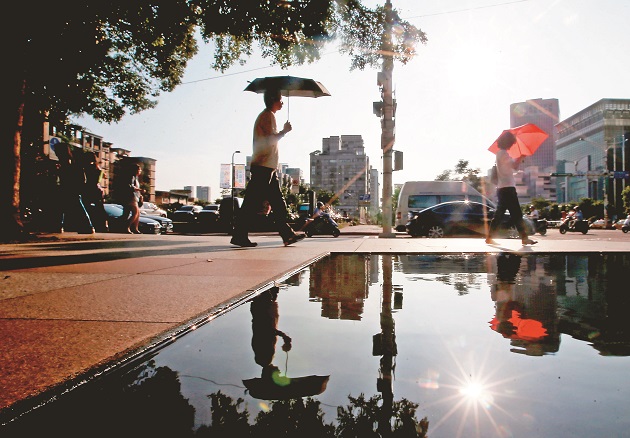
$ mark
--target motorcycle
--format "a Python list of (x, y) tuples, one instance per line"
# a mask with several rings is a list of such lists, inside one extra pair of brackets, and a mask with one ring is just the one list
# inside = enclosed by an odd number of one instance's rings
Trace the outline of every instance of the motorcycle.
[(589, 224), (588, 220), (576, 220), (571, 218), (567, 218), (559, 225), (559, 230), (561, 234), (565, 234), (567, 232), (580, 232), (587, 235), (589, 228)]
[(623, 233), (628, 233), (630, 230), (630, 225), (622, 225), (621, 229)]
[(536, 220), (532, 220), (534, 223), (535, 232), (540, 234), (544, 236), (547, 232), (548, 224), (546, 219), (538, 219)]
[(331, 235), (334, 237), (338, 237), (341, 233), (338, 227), (332, 223), (329, 219), (319, 216), (313, 219), (307, 219), (305, 224), (303, 228), (302, 228), (307, 237), (311, 237), (314, 235)]

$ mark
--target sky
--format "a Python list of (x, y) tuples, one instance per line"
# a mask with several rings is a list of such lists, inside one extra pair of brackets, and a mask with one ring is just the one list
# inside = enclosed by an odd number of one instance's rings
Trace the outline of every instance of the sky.
[[(418, 46), (416, 57), (405, 65), (396, 62), (393, 71), (393, 84), (397, 105), (394, 149), (404, 153), (404, 170), (392, 172), (393, 185), (410, 180), (431, 180), (463, 159), (483, 173), (492, 166), (494, 155), (487, 149), (504, 129), (509, 128), (509, 104), (535, 99), (559, 99), (560, 122), (603, 98), (630, 98), (630, 35), (626, 23), (630, 15), (630, 0), (443, 0), (437, 1), (391, 0), (401, 17), (427, 33), (428, 44)], [(280, 141), (280, 162), (302, 169), (306, 183), (310, 182), (309, 153), (321, 149), (323, 138), (345, 135), (362, 135), (371, 166), (379, 171), (382, 185), (381, 121), (372, 112), (372, 103), (380, 99), (376, 69), (350, 71), (350, 58), (339, 55), (337, 43), (330, 43), (322, 51), (322, 58), (314, 64), (282, 70), (255, 53), (243, 66), (237, 65), (222, 74), (211, 69), (212, 48), (199, 41), (200, 51), (188, 65), (182, 84), (172, 92), (160, 95), (156, 108), (124, 117), (122, 121), (111, 125), (98, 123), (86, 117), (73, 120), (117, 147), (131, 150), (133, 155), (156, 159), (156, 190), (181, 189), (185, 186), (210, 186), (212, 199), (221, 198), (220, 167), (234, 158), (235, 163), (243, 163), (252, 150), (252, 128), (256, 117), (264, 107), (262, 95), (242, 90), (256, 77), (287, 75), (316, 79), (328, 89), (332, 96), (316, 98), (291, 97), (276, 115), (279, 130), (288, 118), (294, 129)], [(385, 1), (363, 0), (366, 6), (382, 5)]]

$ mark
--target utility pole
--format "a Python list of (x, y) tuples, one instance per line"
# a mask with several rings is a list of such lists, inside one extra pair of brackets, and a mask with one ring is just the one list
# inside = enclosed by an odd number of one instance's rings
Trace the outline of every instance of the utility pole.
[(392, 34), (392, 21), (393, 21), (391, 0), (387, 0), (385, 4), (386, 19), (384, 35), (382, 37), (382, 50), (383, 56), (382, 71), (378, 73), (377, 78), (378, 85), (381, 89), (382, 100), (380, 113), (382, 130), (381, 137), (381, 146), (383, 153), (383, 184), (382, 197), (383, 231), (378, 237), (385, 238), (392, 238), (397, 236), (392, 231), (392, 196), (393, 192), (392, 177), (393, 170), (392, 161), (393, 147), (395, 139), (395, 133), (394, 108), (392, 86), (393, 57)]

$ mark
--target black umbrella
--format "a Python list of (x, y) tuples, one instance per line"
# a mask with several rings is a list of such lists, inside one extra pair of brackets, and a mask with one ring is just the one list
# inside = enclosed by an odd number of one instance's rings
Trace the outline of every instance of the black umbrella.
[[(327, 89), (319, 82), (311, 79), (296, 77), (295, 76), (279, 76), (258, 78), (251, 81), (244, 91), (251, 91), (257, 93), (263, 93), (269, 89), (279, 90), (283, 96), (290, 98), (291, 96), (308, 97), (316, 98), (330, 95)], [(287, 103), (287, 110), (289, 114), (289, 103)]]
[(277, 371), (269, 375), (263, 375), (263, 377), (243, 380), (244, 384), (252, 397), (263, 400), (283, 400), (294, 399), (321, 394), (326, 388), (330, 376), (313, 375), (297, 377), (291, 377), (280, 375)]

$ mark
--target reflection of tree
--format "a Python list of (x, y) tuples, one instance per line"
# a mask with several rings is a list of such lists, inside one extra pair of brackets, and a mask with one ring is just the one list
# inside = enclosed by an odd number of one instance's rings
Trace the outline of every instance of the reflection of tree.
[[(368, 399), (362, 394), (356, 398), (349, 396), (349, 405), (337, 407), (337, 424), (325, 423), (323, 413), (320, 407), (320, 402), (310, 397), (272, 402), (266, 410), (258, 413), (253, 424), (248, 423), (249, 412), (243, 405), (243, 400), (239, 398), (235, 401), (230, 397), (219, 392), (211, 394), (212, 425), (200, 427), (194, 437), (244, 437), (251, 436), (316, 437), (320, 438), (333, 437), (380, 437), (377, 431), (378, 419), (382, 417), (382, 398), (378, 394)], [(429, 423), (426, 418), (419, 421), (415, 418), (418, 405), (407, 400), (394, 401), (391, 407), (392, 427), (391, 437), (426, 437)]]
[[(338, 407), (337, 427), (338, 437), (363, 437), (378, 436), (374, 430), (375, 419), (380, 417), (381, 407), (378, 407), (382, 398), (378, 395), (374, 396), (366, 400), (362, 393), (357, 399), (349, 396), (350, 404), (345, 407)], [(393, 402), (391, 409), (391, 413), (393, 421), (393, 427), (391, 432), (391, 436), (400, 437), (425, 437), (428, 430), (429, 423), (426, 417), (418, 422), (415, 416), (418, 405), (403, 398), (401, 401)]]
[(53, 436), (74, 437), (112, 437), (117, 436), (138, 437), (142, 436), (161, 437), (181, 437), (192, 436), (195, 410), (182, 395), (177, 373), (167, 367), (156, 367), (152, 360), (137, 368), (131, 369), (121, 377), (121, 385), (108, 384), (106, 378), (102, 384), (97, 382), (77, 388), (17, 420), (8, 427), (0, 431), (2, 438), (17, 437)]

